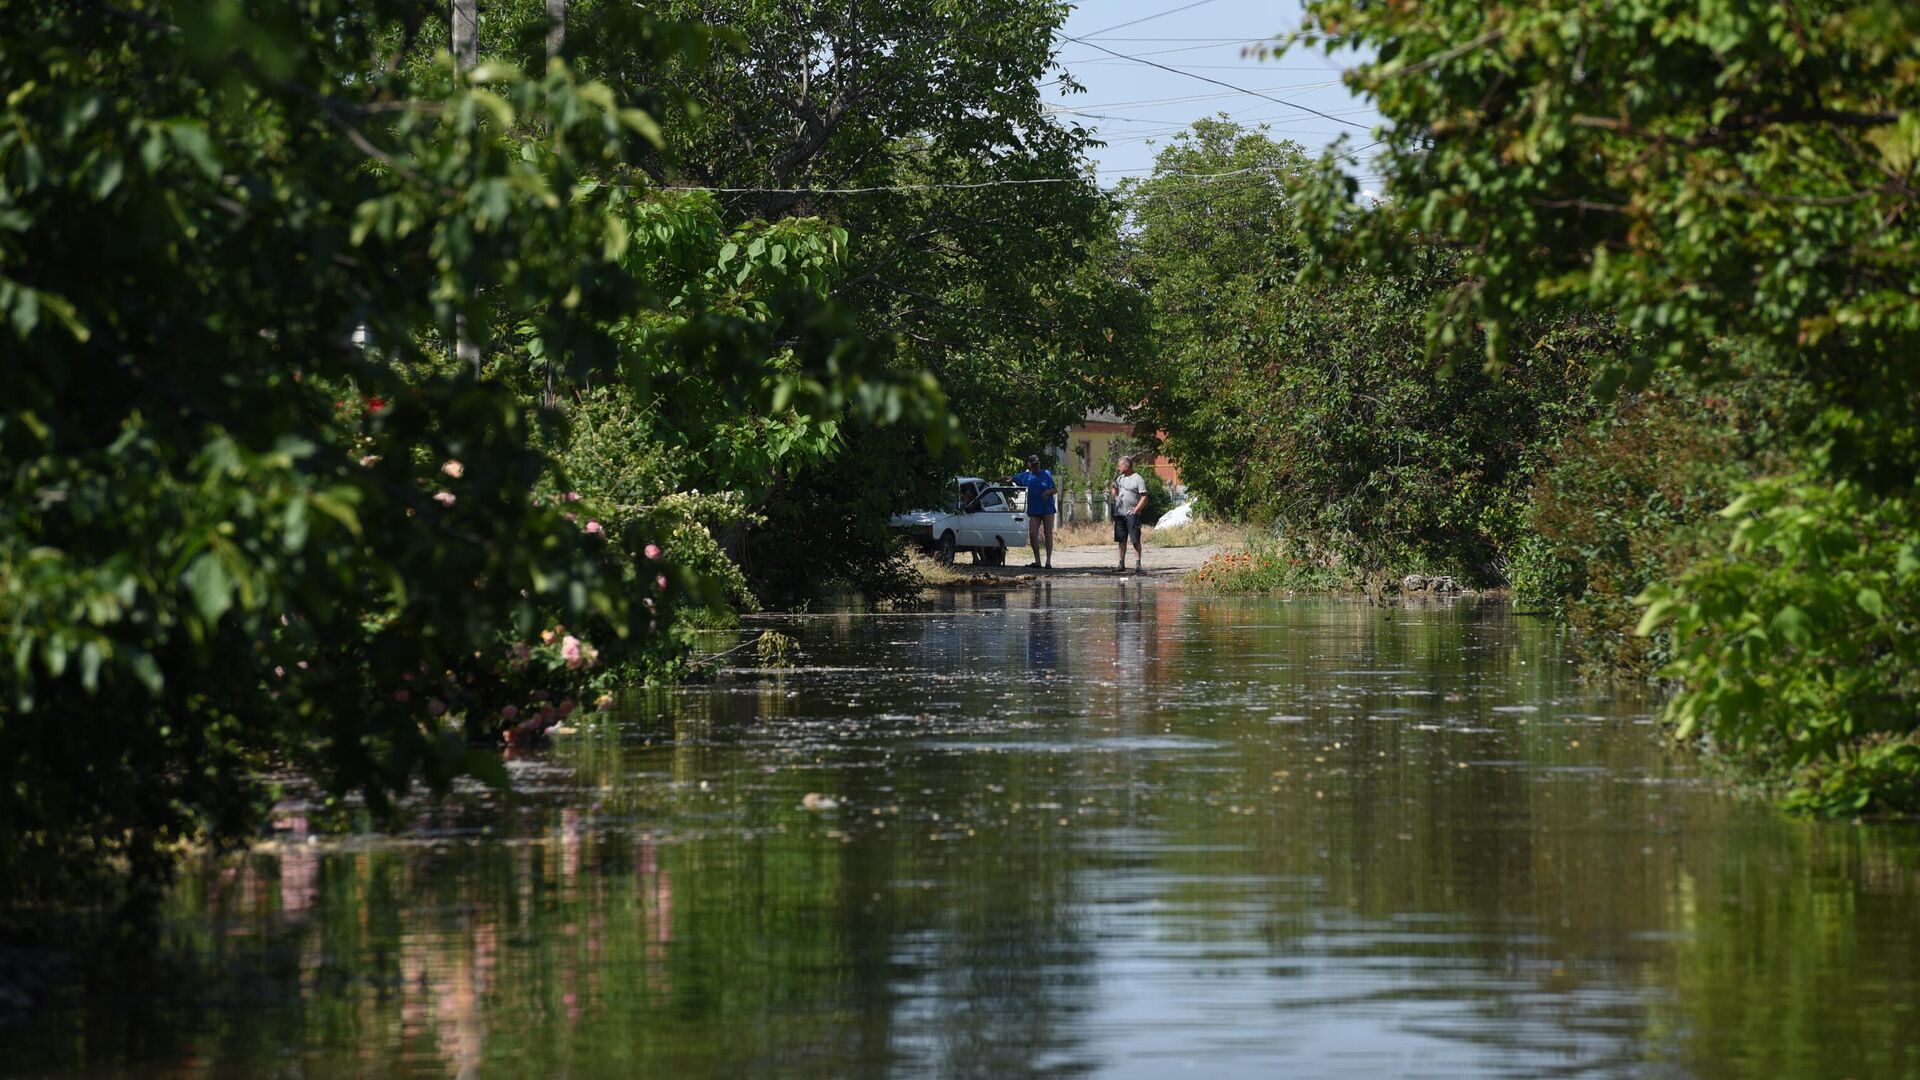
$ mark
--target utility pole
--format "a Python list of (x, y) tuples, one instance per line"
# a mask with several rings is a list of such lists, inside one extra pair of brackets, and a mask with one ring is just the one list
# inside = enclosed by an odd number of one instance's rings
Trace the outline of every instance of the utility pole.
[[(549, 60), (559, 58), (564, 50), (566, 31), (567, 0), (546, 0), (546, 9), (548, 20), (546, 47)], [(559, 399), (555, 388), (553, 367), (556, 358), (549, 354), (544, 359), (546, 388), (543, 403), (549, 409), (558, 407)]]
[[(450, 0), (450, 16), (451, 52), (457, 73), (465, 73), (478, 65), (478, 0)], [(455, 357), (458, 362), (470, 364), (477, 382), (481, 376), (481, 350), (467, 337), (465, 315), (457, 313), (455, 317)]]
[(450, 18), (451, 38), (450, 45), (456, 69), (463, 72), (471, 69), (477, 65), (478, 53), (477, 14), (478, 0), (451, 0)]
[(547, 54), (550, 59), (560, 56), (564, 48), (566, 33), (567, 0), (546, 0), (546, 10), (549, 23), (546, 41)]

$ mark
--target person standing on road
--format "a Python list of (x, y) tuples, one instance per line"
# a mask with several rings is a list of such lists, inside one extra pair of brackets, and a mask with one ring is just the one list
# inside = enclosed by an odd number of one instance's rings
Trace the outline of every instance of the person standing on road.
[(1142, 551), (1141, 514), (1147, 505), (1147, 488), (1144, 478), (1134, 471), (1132, 456), (1124, 456), (1119, 459), (1119, 474), (1108, 488), (1108, 494), (1115, 500), (1114, 537), (1117, 543), (1119, 560), (1118, 571), (1123, 573), (1126, 568), (1126, 548), (1130, 539), (1135, 555), (1135, 572), (1142, 570)]
[(1041, 468), (1041, 458), (1035, 454), (1027, 458), (1025, 470), (1010, 479), (1012, 483), (1025, 487), (1027, 491), (1027, 511), (1029, 538), (1034, 557), (1029, 566), (1035, 568), (1041, 567), (1041, 548), (1043, 533), (1045, 546), (1045, 566), (1050, 569), (1053, 552), (1053, 529), (1056, 510), (1055, 501), (1056, 484), (1050, 470)]

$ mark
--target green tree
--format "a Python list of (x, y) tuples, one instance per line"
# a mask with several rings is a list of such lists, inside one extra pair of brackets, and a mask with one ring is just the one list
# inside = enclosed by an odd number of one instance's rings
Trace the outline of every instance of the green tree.
[(1729, 749), (1776, 768), (1804, 765), (1854, 776), (1821, 798), (1831, 806), (1914, 805), (1920, 798), (1915, 665), (1906, 644), (1920, 610), (1920, 534), (1913, 529), (1920, 464), (1920, 369), (1911, 362), (1920, 344), (1920, 242), (1911, 208), (1920, 153), (1920, 9), (1891, 0), (1836, 3), (1663, 0), (1638, 4), (1545, 0), (1491, 7), (1465, 3), (1382, 5), (1357, 0), (1310, 3), (1306, 36), (1376, 52), (1348, 75), (1387, 119), (1374, 163), (1391, 197), (1384, 210), (1357, 207), (1353, 183), (1330, 160), (1319, 173), (1307, 231), (1328, 251), (1402, 263), (1437, 245), (1460, 259), (1461, 279), (1431, 304), (1433, 344), (1444, 348), (1483, 332), (1490, 363), (1505, 361), (1527, 317), (1566, 297), (1611, 314), (1636, 346), (1607, 367), (1608, 382), (1633, 384), (1665, 365), (1710, 382), (1757, 370), (1791, 380), (1798, 413), (1787, 420), (1799, 462), (1782, 478), (1754, 480), (1730, 509), (1733, 545), (1649, 592), (1645, 631), (1676, 627), (1675, 674), (1684, 684), (1669, 713), (1683, 735), (1702, 729)]
[[(497, 358), (503, 339), (530, 341), (577, 375), (617, 370), (636, 389), (694, 379), (743, 404), (802, 401), (811, 414), (908, 413), (913, 386), (863, 377), (864, 354), (813, 301), (783, 293), (763, 318), (712, 310), (647, 349), (628, 342), (624, 326), (664, 300), (632, 246), (637, 228), (668, 242), (680, 225), (654, 218), (632, 160), (659, 145), (659, 120), (559, 64), (534, 77), (493, 62), (456, 76), (411, 3), (329, 0), (297, 6), (157, 2), (85, 6), (30, 1), (0, 7), (0, 311), (7, 323), (6, 393), (0, 396), (0, 465), (8, 485), (0, 520), (0, 613), (9, 655), (0, 691), (0, 906), (47, 895), (117, 864), (130, 868), (135, 900), (165, 876), (178, 840), (244, 838), (262, 807), (261, 769), (290, 763), (380, 813), (416, 779), (442, 789), (461, 771), (503, 780), (496, 756), (470, 749), (455, 721), (484, 734), (514, 676), (497, 661), (506, 644), (558, 619), (592, 630), (602, 649), (641, 656), (661, 641), (677, 597), (699, 583), (642, 551), (623, 561), (600, 530), (533, 492), (554, 470), (531, 437), (546, 421), (503, 384), (446, 361), (455, 327)], [(593, 652), (575, 642), (531, 667), (575, 680)], [(426, 49), (434, 62), (395, 62)]]
[[(870, 335), (898, 342), (891, 361), (902, 372), (930, 371), (940, 381), (973, 458), (935, 458), (923, 447), (847, 422), (839, 431), (844, 455), (866, 462), (860, 469), (782, 468), (752, 505), (769, 519), (753, 547), (753, 572), (774, 597), (826, 574), (872, 580), (871, 565), (885, 561), (884, 510), (938, 487), (955, 466), (998, 472), (1013, 452), (1057, 442), (1065, 426), (1101, 402), (1101, 375), (1139, 351), (1137, 297), (1112, 274), (1113, 207), (1085, 176), (1091, 133), (1048, 112), (1037, 84), (1061, 76), (1053, 32), (1068, 9), (1054, 0), (790, 5), (759, 0), (666, 4), (662, 14), (712, 27), (719, 40), (709, 54), (637, 49), (627, 4), (583, 0), (570, 10), (567, 50), (585, 70), (627, 96), (656, 94), (696, 106), (662, 119), (664, 147), (640, 162), (656, 183), (717, 188), (727, 225), (816, 217), (847, 232), (847, 256), (831, 290)], [(873, 510), (840, 542), (793, 550), (778, 525), (823, 505)], [(490, 33), (532, 58), (545, 17), (541, 5), (524, 0), (503, 7)]]
[(1209, 505), (1232, 517), (1268, 524), (1347, 581), (1413, 571), (1446, 572), (1480, 583), (1497, 584), (1521, 526), (1528, 485), (1553, 439), (1586, 408), (1587, 353), (1605, 342), (1591, 327), (1568, 319), (1539, 331), (1531, 351), (1498, 379), (1482, 372), (1463, 348), (1428, 356), (1421, 313), (1428, 301), (1458, 281), (1454, 259), (1438, 255), (1390, 269), (1365, 270), (1323, 285), (1297, 281), (1314, 257), (1295, 235), (1300, 216), (1292, 191), (1312, 167), (1298, 146), (1224, 120), (1202, 120), (1159, 153), (1153, 176), (1124, 185), (1126, 276), (1149, 300), (1159, 351), (1114, 397), (1143, 403), (1134, 419), (1168, 434), (1166, 452), (1181, 462), (1183, 478)]

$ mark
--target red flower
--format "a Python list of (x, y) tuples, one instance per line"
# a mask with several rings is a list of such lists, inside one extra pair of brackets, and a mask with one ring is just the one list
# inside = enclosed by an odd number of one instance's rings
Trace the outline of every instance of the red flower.
[(383, 399), (377, 396), (371, 396), (366, 399), (367, 409), (369, 413), (376, 414), (384, 410), (387, 406), (387, 402)]

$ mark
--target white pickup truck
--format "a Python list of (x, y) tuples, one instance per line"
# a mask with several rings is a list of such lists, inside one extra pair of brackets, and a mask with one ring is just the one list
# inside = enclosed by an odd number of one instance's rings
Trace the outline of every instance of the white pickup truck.
[(912, 511), (891, 516), (889, 524), (944, 564), (952, 564), (961, 550), (971, 552), (978, 565), (1005, 565), (1007, 550), (1027, 544), (1026, 491), (1020, 487), (990, 482), (976, 477), (956, 477), (954, 498), (948, 509)]

